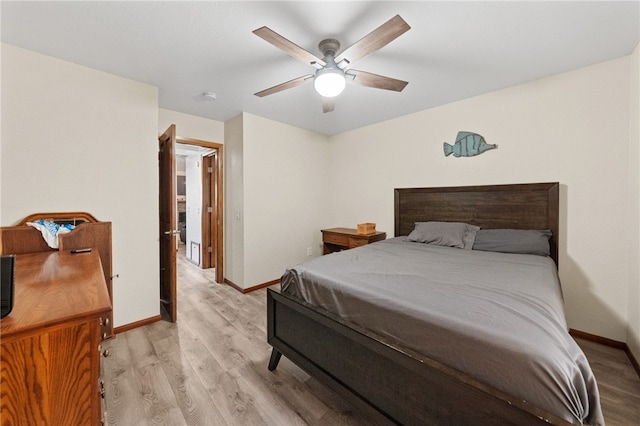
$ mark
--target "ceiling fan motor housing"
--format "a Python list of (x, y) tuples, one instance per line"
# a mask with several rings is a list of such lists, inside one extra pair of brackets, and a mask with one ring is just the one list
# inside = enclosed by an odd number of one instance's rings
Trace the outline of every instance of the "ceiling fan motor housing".
[(340, 43), (336, 39), (328, 38), (330, 39), (325, 39), (320, 42), (318, 46), (320, 50), (325, 57), (329, 55), (334, 58), (340, 47)]

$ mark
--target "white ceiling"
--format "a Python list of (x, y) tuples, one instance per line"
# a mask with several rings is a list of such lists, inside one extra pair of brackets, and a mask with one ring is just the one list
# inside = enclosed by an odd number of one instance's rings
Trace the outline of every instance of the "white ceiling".
[[(596, 63), (630, 54), (640, 41), (640, 1), (538, 2), (534, 1), (494, 2), (389, 2), (385, 1), (261, 2), (94, 2), (13, 2), (2, 0), (1, 5), (1, 29), (3, 42), (153, 85), (159, 87), (159, 107), (225, 122), (242, 111), (329, 135)], [(320, 100), (311, 83), (263, 98), (255, 97), (253, 93), (314, 71), (311, 67), (299, 62), (252, 33), (255, 28), (267, 26), (312, 53), (321, 56), (316, 45), (326, 37), (337, 38), (345, 49), (396, 14), (400, 14), (412, 28), (390, 44), (358, 62), (355, 68), (408, 81), (409, 85), (400, 93), (349, 85), (337, 99), (335, 112), (323, 114)], [(217, 101), (205, 101), (201, 95), (206, 91), (216, 92)]]

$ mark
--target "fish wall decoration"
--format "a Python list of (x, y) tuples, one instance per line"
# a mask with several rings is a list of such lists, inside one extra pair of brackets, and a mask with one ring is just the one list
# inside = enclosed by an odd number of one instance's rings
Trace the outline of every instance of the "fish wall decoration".
[(488, 150), (497, 148), (497, 144), (487, 144), (483, 136), (475, 133), (463, 131), (459, 131), (457, 135), (455, 143), (451, 145), (445, 142), (443, 146), (445, 156), (449, 156), (452, 152), (455, 157), (469, 157), (478, 155)]

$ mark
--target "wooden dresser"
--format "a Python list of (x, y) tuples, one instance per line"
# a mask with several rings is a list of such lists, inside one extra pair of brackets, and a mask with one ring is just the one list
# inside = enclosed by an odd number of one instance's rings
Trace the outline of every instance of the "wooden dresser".
[(101, 357), (109, 354), (100, 350), (100, 341), (106, 337), (106, 319), (110, 318), (111, 304), (98, 251), (94, 250), (88, 253), (73, 254), (67, 251), (20, 254), (15, 256), (15, 294), (13, 311), (0, 321), (0, 368), (2, 387), (0, 394), (0, 416), (2, 424), (23, 425), (47, 424), (52, 425), (100, 425), (103, 415), (104, 386), (101, 380)]
[[(28, 216), (20, 221), (16, 226), (0, 227), (0, 254), (5, 255), (54, 251), (47, 244), (39, 231), (26, 223), (41, 219), (61, 223), (67, 223), (76, 225), (75, 229), (68, 233), (58, 235), (59, 249), (66, 250), (92, 248), (99, 253), (105, 278), (105, 282), (110, 299), (113, 303), (112, 292), (112, 227), (111, 222), (98, 221), (94, 216), (86, 212), (57, 212), (53, 213), (36, 213)], [(108, 337), (113, 337), (113, 319), (110, 312), (109, 320), (106, 330)]]
[(358, 234), (356, 229), (346, 228), (331, 228), (322, 230), (323, 254), (326, 254), (343, 250), (350, 249), (386, 239), (386, 232), (377, 232), (366, 235)]

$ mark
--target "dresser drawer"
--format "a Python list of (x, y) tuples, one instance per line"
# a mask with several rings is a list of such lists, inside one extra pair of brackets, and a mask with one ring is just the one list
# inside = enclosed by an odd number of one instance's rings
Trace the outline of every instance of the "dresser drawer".
[(329, 233), (328, 232), (323, 234), (323, 242), (331, 244), (334, 244), (347, 247), (350, 246), (352, 238), (348, 236), (349, 235)]
[(349, 240), (349, 248), (353, 248), (366, 245), (368, 244), (368, 239), (358, 238), (351, 237)]

